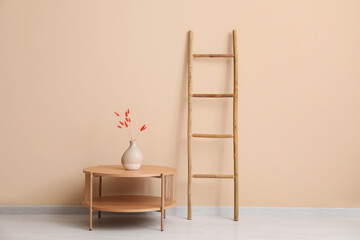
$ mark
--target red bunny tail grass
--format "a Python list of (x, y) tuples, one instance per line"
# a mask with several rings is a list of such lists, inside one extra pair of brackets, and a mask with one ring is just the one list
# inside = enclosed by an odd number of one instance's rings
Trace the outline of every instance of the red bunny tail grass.
[(121, 129), (121, 126), (119, 125), (116, 126)]
[(125, 126), (128, 127), (127, 121), (126, 123), (125, 121)]
[(146, 124), (142, 126), (140, 130), (141, 131), (145, 130), (147, 128)]
[(128, 117), (128, 113), (129, 112), (125, 111), (125, 116)]
[(130, 123), (131, 121), (130, 117), (129, 119), (128, 119)]
[(113, 112), (117, 115), (115, 116), (119, 116), (120, 115), (116, 112)]
[(124, 125), (124, 123), (120, 121), (118, 122), (122, 125)]
[(127, 111), (128, 115), (130, 112), (129, 108)]

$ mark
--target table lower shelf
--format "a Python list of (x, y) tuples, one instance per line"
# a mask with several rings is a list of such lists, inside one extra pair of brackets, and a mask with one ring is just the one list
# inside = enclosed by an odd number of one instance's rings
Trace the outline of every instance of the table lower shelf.
[[(157, 196), (133, 195), (119, 195), (117, 196), (107, 196), (97, 197), (93, 198), (93, 210), (101, 211), (118, 212), (138, 212), (161, 211), (161, 198)], [(165, 199), (165, 209), (175, 206), (175, 200), (171, 201), (169, 199)], [(89, 208), (89, 202), (83, 200), (83, 206)]]

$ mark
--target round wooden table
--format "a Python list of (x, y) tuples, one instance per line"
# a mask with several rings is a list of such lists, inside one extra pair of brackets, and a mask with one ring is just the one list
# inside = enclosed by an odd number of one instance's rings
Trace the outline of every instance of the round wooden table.
[[(176, 172), (174, 168), (159, 166), (142, 165), (139, 170), (127, 170), (121, 165), (100, 165), (86, 168), (82, 170), (85, 175), (85, 198), (82, 204), (89, 209), (89, 230), (92, 230), (92, 214), (94, 210), (99, 211), (98, 217), (101, 218), (101, 211), (118, 212), (142, 212), (157, 211), (161, 212), (161, 232), (164, 228), (164, 220), (167, 208), (175, 206), (174, 193), (174, 176)], [(102, 177), (115, 177), (120, 178), (124, 177), (129, 178), (140, 178), (144, 177), (157, 178), (161, 178), (161, 196), (133, 195), (102, 196)], [(99, 177), (98, 197), (94, 197), (93, 189), (94, 177)]]

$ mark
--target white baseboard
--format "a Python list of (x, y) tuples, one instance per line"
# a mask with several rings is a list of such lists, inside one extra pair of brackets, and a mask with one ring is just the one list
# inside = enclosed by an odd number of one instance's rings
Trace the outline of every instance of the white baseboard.
[[(275, 207), (240, 207), (239, 212), (239, 216), (280, 216), (322, 216), (326, 217), (337, 216), (335, 217), (344, 216), (351, 216), (360, 217), (360, 208), (309, 208)], [(88, 209), (80, 205), (64, 205), (66, 206), (51, 205), (0, 205), (0, 214), (88, 214)], [(214, 216), (233, 217), (233, 207), (194, 206), (193, 209), (193, 218), (197, 216)], [(187, 206), (178, 206), (167, 210), (167, 214), (170, 215), (185, 217), (187, 216)], [(150, 212), (148, 213), (135, 213), (138, 214), (159, 214), (154, 212)], [(111, 213), (104, 212), (104, 214), (120, 214), (118, 213)]]

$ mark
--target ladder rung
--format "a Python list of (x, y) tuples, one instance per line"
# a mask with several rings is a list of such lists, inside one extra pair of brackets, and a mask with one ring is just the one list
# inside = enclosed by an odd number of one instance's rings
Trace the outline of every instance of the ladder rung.
[(192, 94), (192, 97), (208, 98), (218, 98), (231, 97), (235, 96), (232, 94)]
[(226, 175), (210, 174), (193, 174), (192, 177), (195, 178), (219, 178), (232, 179), (235, 177), (232, 175)]
[(193, 57), (197, 57), (201, 58), (201, 57), (205, 58), (209, 57), (210, 58), (221, 58), (234, 57), (234, 55), (232, 54), (193, 54)]
[(192, 137), (205, 138), (231, 138), (234, 136), (231, 134), (201, 134), (196, 133), (192, 134)]

